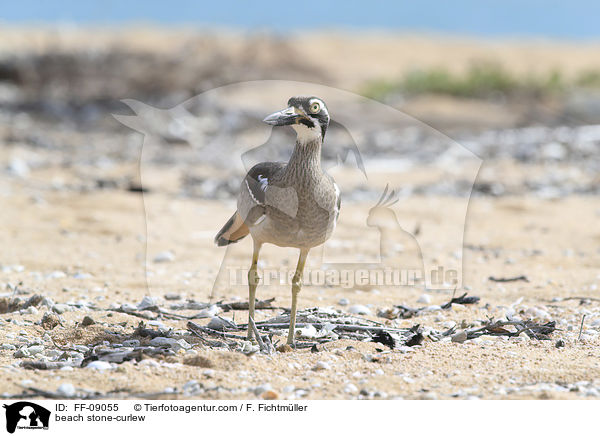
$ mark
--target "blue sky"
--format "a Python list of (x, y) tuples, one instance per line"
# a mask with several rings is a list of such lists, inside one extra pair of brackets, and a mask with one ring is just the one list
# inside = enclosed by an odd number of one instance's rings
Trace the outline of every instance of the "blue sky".
[(313, 2), (293, 0), (243, 1), (222, 0), (205, 2), (188, 0), (105, 1), (63, 0), (48, 1), (30, 0), (3, 0), (0, 9), (0, 22), (13, 24), (22, 23), (64, 23), (116, 25), (132, 22), (141, 23), (158, 23), (164, 25), (213, 26), (246, 29), (264, 29), (279, 32), (319, 29), (379, 29), (406, 32), (413, 31), (493, 37), (532, 37), (600, 40), (600, 27), (598, 23), (600, 4), (597, 0), (521, 0), (459, 0), (445, 1), (417, 0), (388, 2), (376, 1), (338, 0)]

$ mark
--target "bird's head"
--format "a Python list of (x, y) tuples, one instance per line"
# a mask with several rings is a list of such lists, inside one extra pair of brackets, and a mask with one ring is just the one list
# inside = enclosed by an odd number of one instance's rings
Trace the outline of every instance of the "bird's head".
[(266, 117), (262, 122), (275, 126), (291, 125), (294, 129), (300, 142), (308, 142), (324, 138), (330, 119), (326, 104), (318, 97), (296, 96), (289, 99), (287, 108), (283, 110), (276, 112)]

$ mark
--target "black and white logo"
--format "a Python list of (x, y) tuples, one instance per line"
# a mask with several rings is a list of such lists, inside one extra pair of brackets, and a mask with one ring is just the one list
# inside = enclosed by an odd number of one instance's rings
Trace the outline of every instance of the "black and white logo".
[(31, 402), (22, 401), (8, 405), (4, 405), (6, 417), (6, 429), (10, 434), (14, 433), (16, 429), (48, 429), (51, 412), (43, 407)]

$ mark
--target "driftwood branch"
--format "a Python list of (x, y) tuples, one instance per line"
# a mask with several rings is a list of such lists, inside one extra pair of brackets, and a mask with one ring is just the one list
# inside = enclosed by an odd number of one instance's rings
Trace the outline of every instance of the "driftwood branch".
[(505, 278), (502, 277), (498, 278), (491, 276), (487, 279), (490, 281), (497, 282), (503, 282), (501, 283), (509, 282), (522, 281), (529, 282), (529, 279), (524, 275), (520, 276)]

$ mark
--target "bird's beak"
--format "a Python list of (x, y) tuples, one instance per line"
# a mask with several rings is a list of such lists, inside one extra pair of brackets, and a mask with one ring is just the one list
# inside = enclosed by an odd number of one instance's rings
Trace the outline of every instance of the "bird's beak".
[(263, 121), (264, 123), (275, 126), (282, 126), (287, 125), (294, 124), (299, 117), (303, 116), (300, 110), (292, 106), (282, 110), (274, 113), (267, 116)]

